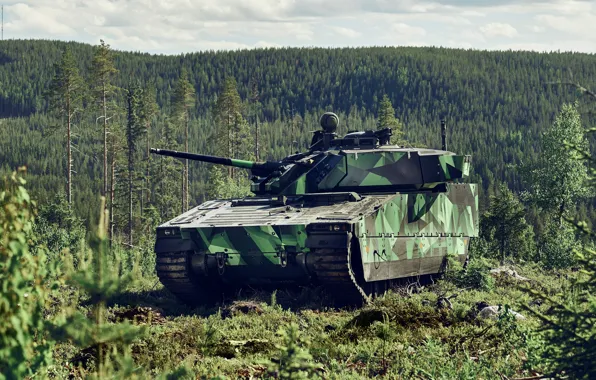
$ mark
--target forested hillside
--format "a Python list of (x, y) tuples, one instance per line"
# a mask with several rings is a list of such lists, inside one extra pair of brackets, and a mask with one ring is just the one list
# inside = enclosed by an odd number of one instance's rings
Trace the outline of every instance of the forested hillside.
[[(0, 378), (76, 378), (219, 378), (488, 378), (535, 379), (560, 377), (591, 380), (596, 372), (596, 254), (593, 230), (596, 160), (587, 128), (594, 127), (595, 92), (559, 82), (595, 88), (596, 56), (588, 54), (468, 51), (434, 48), (278, 49), (163, 56), (118, 51), (116, 45), (13, 40), (0, 42), (0, 284)], [(151, 147), (182, 150), (253, 160), (278, 159), (307, 147), (322, 112), (333, 111), (341, 117), (338, 132), (391, 127), (394, 144), (441, 147), (440, 119), (448, 121), (448, 150), (472, 155), (472, 179), (482, 185), (478, 238), (471, 239), (465, 268), (448, 254), (445, 273), (426, 285), (417, 275), (357, 310), (328, 308), (326, 292), (319, 287), (260, 289), (248, 285), (216, 305), (182, 306), (155, 271), (164, 265), (180, 283), (194, 281), (193, 270), (207, 271), (207, 260), (184, 260), (187, 251), (155, 253), (155, 226), (208, 198), (249, 196), (247, 171), (149, 154)], [(324, 249), (308, 253), (335, 266), (350, 268), (352, 254), (344, 255), (320, 242)], [(287, 250), (281, 246), (280, 266)]]
[[(374, 127), (381, 98), (387, 94), (404, 126), (405, 138), (410, 142), (436, 146), (440, 145), (439, 124), (441, 117), (447, 120), (449, 150), (473, 155), (474, 180), (483, 184), (482, 202), (484, 206), (500, 180), (515, 190), (523, 189), (518, 174), (511, 166), (536, 157), (538, 136), (550, 124), (564, 102), (573, 101), (577, 96), (570, 88), (549, 84), (553, 81), (567, 80), (572, 72), (574, 81), (589, 85), (596, 80), (596, 56), (587, 54), (471, 51), (437, 48), (347, 48), (343, 49), (295, 48), (224, 52), (207, 52), (174, 56), (153, 55), (119, 51), (113, 45), (114, 64), (118, 71), (112, 77), (113, 84), (122, 88), (114, 93), (113, 100), (119, 108), (110, 119), (110, 125), (119, 126), (124, 140), (126, 120), (126, 88), (134, 83), (155, 88), (159, 109), (151, 119), (149, 145), (157, 147), (163, 142), (164, 128), (169, 128), (177, 148), (183, 148), (185, 123), (174, 121), (174, 93), (184, 68), (192, 89), (187, 109), (190, 151), (223, 155), (214, 143), (217, 99), (222, 94), (225, 78), (234, 78), (242, 106), (241, 115), (248, 125), (242, 142), (247, 154), (254, 154), (255, 114), (259, 119), (261, 159), (278, 159), (289, 153), (291, 146), (306, 147), (321, 111), (333, 111), (341, 115), (342, 131)], [(65, 131), (57, 117), (48, 115), (47, 93), (66, 44), (62, 42), (10, 40), (0, 42), (0, 159), (3, 171), (9, 171), (20, 165), (28, 165), (31, 190), (43, 202), (66, 187)], [(103, 127), (100, 110), (87, 98), (83, 110), (73, 117), (73, 202), (78, 213), (87, 219), (91, 218), (102, 186)], [(209, 165), (190, 162), (190, 206), (204, 200)], [(90, 83), (94, 47), (86, 44), (68, 43), (83, 81)], [(173, 202), (182, 196), (179, 180), (172, 179), (172, 186), (161, 189), (152, 188), (153, 196), (170, 196)], [(124, 174), (126, 165), (125, 160), (116, 169), (115, 179)], [(139, 149), (137, 162), (145, 162), (144, 147)], [(176, 164), (172, 168), (180, 177), (183, 167)]]

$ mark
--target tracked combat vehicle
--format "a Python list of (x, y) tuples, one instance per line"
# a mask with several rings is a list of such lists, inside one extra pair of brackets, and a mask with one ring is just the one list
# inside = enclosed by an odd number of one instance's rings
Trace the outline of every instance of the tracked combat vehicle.
[(323, 287), (332, 297), (347, 302), (360, 303), (386, 291), (392, 284), (421, 276), (435, 275), (444, 272), (448, 254), (463, 262), (467, 260), (470, 238), (478, 236), (478, 189), (476, 184), (462, 183), (470, 169), (470, 156), (454, 154), (445, 149), (445, 126), (442, 122), (442, 150), (402, 147), (390, 144), (391, 129), (351, 132), (340, 138), (336, 132), (339, 120), (334, 113), (325, 113), (320, 120), (322, 129), (315, 132), (309, 149), (278, 161), (261, 163), (152, 148), (155, 154), (250, 169), (253, 196), (240, 199), (215, 199), (207, 201), (158, 227), (155, 248), (157, 273), (163, 285), (184, 302), (194, 304), (211, 303), (226, 289), (263, 284), (282, 286), (292, 284)]

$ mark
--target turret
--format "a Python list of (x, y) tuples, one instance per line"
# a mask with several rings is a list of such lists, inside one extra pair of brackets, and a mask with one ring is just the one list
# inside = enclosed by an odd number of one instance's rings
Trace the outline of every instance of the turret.
[(336, 114), (327, 112), (319, 119), (322, 129), (314, 132), (310, 147), (307, 151), (286, 157), (280, 161), (257, 162), (168, 150), (151, 149), (152, 153), (162, 155), (248, 169), (252, 171), (251, 190), (254, 194), (273, 196), (315, 193), (356, 192), (361, 194), (394, 192), (445, 191), (446, 182), (455, 182), (469, 175), (470, 156), (455, 154), (446, 150), (444, 122), (442, 126), (442, 150), (400, 147), (390, 144), (391, 129), (348, 132), (344, 137), (338, 138), (336, 131), (340, 121)]

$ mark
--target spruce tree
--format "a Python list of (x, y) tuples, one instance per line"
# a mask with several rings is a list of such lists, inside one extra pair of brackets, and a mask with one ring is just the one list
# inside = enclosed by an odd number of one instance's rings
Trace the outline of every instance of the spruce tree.
[[(242, 115), (242, 100), (238, 92), (235, 79), (231, 77), (227, 77), (214, 109), (216, 129), (211, 137), (214, 142), (215, 154), (238, 159), (254, 159), (254, 152), (250, 145), (244, 142), (250, 137), (249, 125)], [(226, 190), (214, 190), (211, 184), (208, 191), (212, 194), (216, 194), (220, 197), (237, 197), (250, 195), (249, 186), (248, 174), (245, 169), (237, 172), (234, 167), (228, 167), (228, 174), (226, 179), (220, 179), (220, 172), (216, 169), (210, 169), (210, 175), (212, 175), (214, 180), (220, 181), (224, 181)]]
[[(227, 77), (224, 83), (224, 86), (218, 98), (215, 108), (215, 116), (217, 129), (213, 137), (216, 142), (216, 147), (217, 154), (223, 155), (232, 158), (242, 158), (246, 159), (251, 156), (250, 151), (244, 141), (248, 134), (248, 126), (242, 115), (242, 101), (236, 87), (236, 81), (231, 77)], [(230, 178), (234, 178), (234, 168), (228, 167), (228, 174)]]
[(490, 196), (490, 204), (489, 208), (482, 217), (480, 232), (481, 238), (485, 240), (489, 245), (489, 252), (497, 252), (502, 265), (507, 257), (521, 259), (528, 259), (535, 249), (534, 244), (534, 233), (530, 225), (528, 225), (525, 219), (526, 211), (523, 205), (505, 184), (500, 184), (497, 195)]
[[(187, 71), (183, 68), (180, 76), (176, 84), (172, 101), (173, 118), (178, 125), (184, 130), (184, 151), (188, 151), (189, 132), (189, 128), (191, 109), (195, 101), (195, 89), (189, 81)], [(189, 172), (188, 159), (185, 158), (182, 182), (182, 212), (186, 211), (189, 206)]]
[(403, 128), (403, 124), (397, 119), (395, 115), (395, 111), (389, 98), (385, 93), (379, 105), (378, 112), (378, 116), (377, 129), (391, 128), (392, 132), (391, 143), (394, 144), (400, 144), (400, 145), (404, 143), (403, 138), (404, 133)]
[(55, 113), (57, 117), (61, 118), (65, 124), (66, 136), (67, 166), (66, 164), (67, 184), (66, 192), (68, 204), (72, 205), (72, 128), (74, 124), (74, 116), (83, 111), (83, 100), (86, 94), (86, 88), (82, 77), (80, 76), (78, 67), (70, 49), (68, 46), (64, 49), (60, 63), (54, 65), (55, 73), (47, 93), (50, 110)]

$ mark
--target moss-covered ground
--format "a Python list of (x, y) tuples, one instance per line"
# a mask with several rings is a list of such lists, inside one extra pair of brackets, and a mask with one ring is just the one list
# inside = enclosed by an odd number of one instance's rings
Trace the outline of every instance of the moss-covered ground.
[[(526, 309), (531, 308), (544, 312), (547, 306), (530, 297), (522, 288), (528, 286), (551, 295), (559, 294), (571, 273), (546, 272), (533, 265), (514, 266), (515, 271), (528, 280), (518, 280), (506, 275), (494, 277), (487, 271), (497, 263), (484, 264), (477, 260), (464, 272), (456, 272), (430, 285), (398, 288), (360, 308), (335, 309), (324, 306), (320, 291), (307, 289), (300, 291), (262, 291), (248, 295), (239, 295), (236, 299), (218, 307), (193, 309), (179, 303), (155, 278), (143, 278), (107, 306), (107, 323), (128, 320), (145, 327), (144, 334), (129, 347), (134, 368), (140, 378), (157, 377), (170, 372), (170, 378), (225, 378), (234, 379), (267, 378), (302, 375), (306, 378), (347, 379), (376, 378), (407, 379), (510, 379), (538, 376), (543, 368), (539, 355), (543, 347), (540, 336), (536, 331), (540, 324)], [(56, 364), (50, 369), (50, 376), (78, 378), (94, 372), (93, 349), (81, 350), (66, 342), (55, 347)], [(502, 310), (495, 319), (478, 318), (478, 311), (488, 305), (500, 305)], [(521, 321), (504, 311), (507, 307), (527, 317)], [(78, 308), (88, 308), (82, 298)]]

